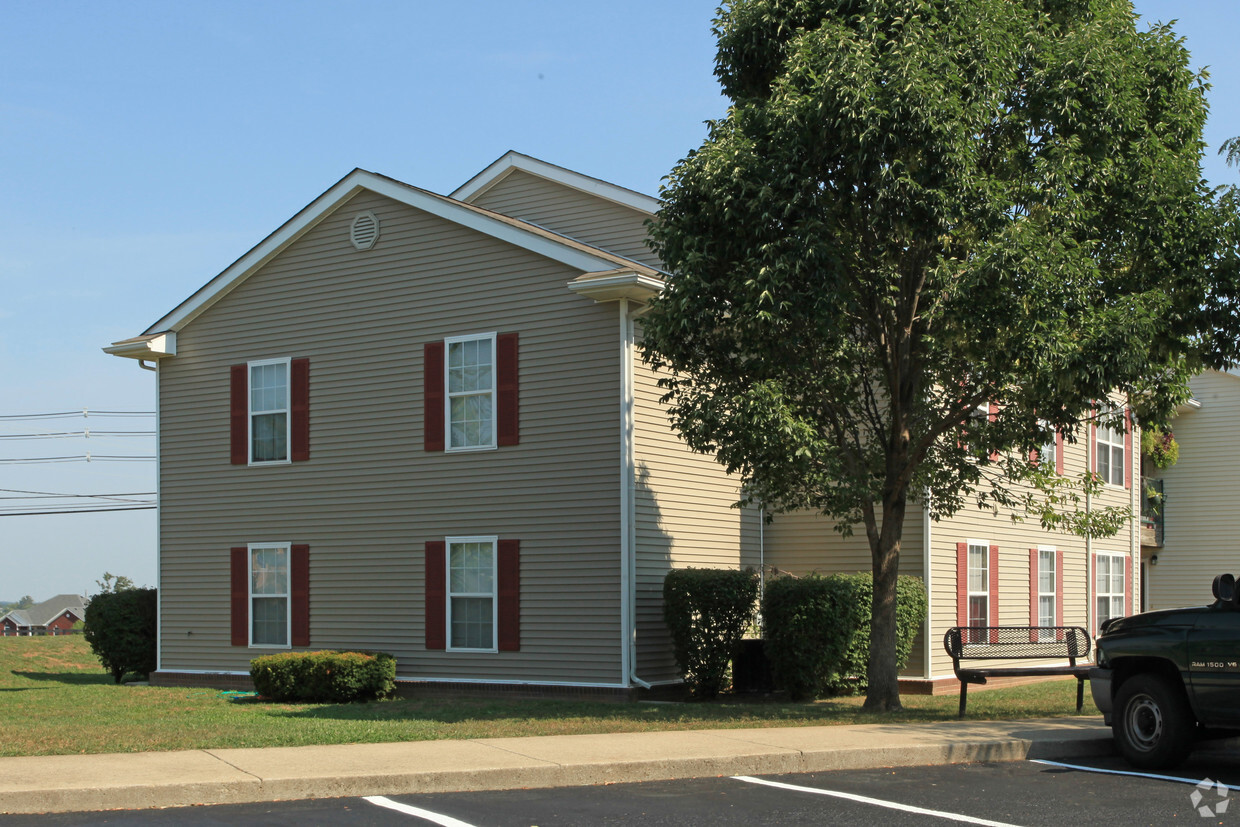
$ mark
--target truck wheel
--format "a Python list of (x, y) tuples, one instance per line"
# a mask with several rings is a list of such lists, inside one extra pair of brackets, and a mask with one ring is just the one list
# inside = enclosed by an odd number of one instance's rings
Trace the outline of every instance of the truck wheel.
[(1168, 679), (1156, 674), (1139, 674), (1124, 682), (1117, 691), (1113, 721), (1113, 734), (1119, 750), (1130, 763), (1141, 768), (1168, 768), (1181, 763), (1191, 750), (1195, 728), (1194, 720), (1182, 691)]

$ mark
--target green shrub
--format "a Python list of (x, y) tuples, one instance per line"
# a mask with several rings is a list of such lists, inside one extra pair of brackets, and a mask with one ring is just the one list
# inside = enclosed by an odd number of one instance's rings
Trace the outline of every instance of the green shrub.
[(87, 604), (84, 622), (84, 635), (94, 653), (118, 683), (129, 673), (147, 676), (156, 669), (156, 622), (157, 610), (156, 589), (136, 588), (94, 595)]
[(680, 569), (671, 571), (665, 577), (663, 588), (664, 620), (671, 634), (675, 658), (687, 687), (695, 697), (713, 698), (724, 688), (728, 677), (728, 666), (734, 649), (751, 622), (758, 592), (758, 575), (751, 570)]
[(260, 696), (279, 701), (305, 701), (327, 703), (345, 703), (385, 697), (395, 689), (395, 657), (387, 653), (325, 650), (312, 652), (287, 652), (258, 657), (251, 661), (250, 675)]
[[(871, 616), (872, 575), (856, 574), (811, 575), (803, 578), (781, 577), (767, 583), (763, 608), (766, 648), (778, 685), (788, 691), (793, 700), (803, 700), (832, 692), (865, 691)], [(923, 582), (917, 577), (900, 576), (897, 587), (897, 669), (907, 664), (914, 640), (926, 617), (926, 595)]]
[[(869, 651), (873, 586), (871, 573), (832, 576), (845, 582), (850, 593), (849, 599), (861, 609), (862, 619), (853, 632), (847, 646), (843, 662), (832, 677), (828, 688), (834, 692), (850, 691), (863, 692), (868, 688), (867, 670)], [(923, 626), (927, 611), (927, 597), (923, 580), (914, 576), (899, 576), (897, 584), (896, 626), (896, 649), (897, 671), (907, 664), (915, 638)]]
[(848, 584), (837, 577), (823, 577), (813, 574), (803, 578), (777, 577), (766, 584), (763, 606), (765, 649), (771, 664), (777, 686), (787, 690), (793, 700), (803, 700), (821, 695), (843, 663), (849, 640), (857, 627), (868, 614), (852, 601)]

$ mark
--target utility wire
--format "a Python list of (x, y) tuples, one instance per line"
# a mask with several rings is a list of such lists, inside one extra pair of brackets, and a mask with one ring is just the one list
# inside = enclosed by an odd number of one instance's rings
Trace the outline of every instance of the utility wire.
[(80, 417), (87, 418), (91, 416), (102, 417), (154, 417), (154, 411), (109, 411), (91, 410), (85, 408), (77, 411), (68, 411), (26, 414), (0, 415), (0, 421), (15, 421)]
[(71, 462), (118, 461), (130, 462), (141, 461), (155, 461), (155, 456), (127, 455), (101, 455), (88, 454), (80, 456), (54, 457), (40, 457), (9, 459), (0, 459), (1, 465), (38, 464)]
[(31, 495), (26, 497), (14, 497), (0, 496), (1, 499), (63, 498), (103, 498), (108, 499), (141, 496), (154, 496), (157, 492), (126, 492), (103, 494), (68, 494), (38, 491), (0, 488), (0, 494), (18, 494)]
[(0, 440), (20, 440), (66, 438), (84, 437), (89, 438), (93, 436), (106, 437), (153, 436), (156, 431), (102, 431), (82, 430), (84, 431), (55, 432), (32, 434), (24, 434), (0, 435)]
[(152, 505), (92, 508), (68, 510), (52, 510), (17, 512), (10, 512), (0, 511), (0, 517), (15, 516), (30, 516), (60, 514), (97, 513), (103, 513), (117, 511), (153, 510), (158, 506)]

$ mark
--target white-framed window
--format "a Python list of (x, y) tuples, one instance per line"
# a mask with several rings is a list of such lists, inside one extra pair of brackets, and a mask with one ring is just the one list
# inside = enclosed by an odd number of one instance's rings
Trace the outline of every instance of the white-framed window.
[(1125, 435), (1122, 424), (1118, 427), (1099, 424), (1096, 428), (1095, 440), (1096, 446), (1096, 471), (1104, 483), (1122, 487), (1125, 483)]
[(496, 596), (496, 556), (498, 537), (450, 537), (446, 539), (447, 553), (447, 650), (496, 652), (497, 601)]
[(290, 426), (290, 358), (254, 361), (248, 363), (249, 381), (248, 416), (249, 420), (249, 464), (289, 463)]
[[(990, 602), (990, 564), (989, 543), (969, 540), (967, 552), (967, 581), (968, 625), (972, 627), (987, 627), (991, 624), (989, 618)], [(981, 644), (986, 642), (986, 637), (978, 633), (971, 633), (969, 644)]]
[(290, 546), (286, 543), (266, 543), (262, 544), (250, 544), (248, 548), (250, 601), (250, 645), (257, 647), (289, 648), (291, 631), (290, 592)]
[(1096, 621), (1098, 630), (1110, 618), (1125, 616), (1125, 572), (1126, 556), (1122, 554), (1096, 554), (1095, 559), (1095, 588), (1097, 617)]
[(1038, 420), (1041, 427), (1050, 431), (1050, 435), (1047, 441), (1040, 446), (1037, 458), (1041, 467), (1054, 470), (1057, 466), (1057, 435), (1048, 422), (1044, 420)]
[(445, 338), (445, 420), (447, 432), (445, 447), (449, 451), (492, 449), (496, 447), (495, 362), (495, 333)]
[[(1055, 549), (1039, 546), (1038, 551), (1037, 587), (1038, 610), (1038, 627), (1052, 627), (1060, 625), (1057, 615), (1057, 553)], [(1040, 638), (1047, 641), (1054, 633), (1043, 631)]]

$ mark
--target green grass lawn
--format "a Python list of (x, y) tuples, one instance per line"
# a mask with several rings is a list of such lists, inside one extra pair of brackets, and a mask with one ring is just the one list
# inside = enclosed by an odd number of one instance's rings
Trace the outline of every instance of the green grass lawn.
[[(116, 685), (92, 655), (82, 635), (59, 637), (0, 637), (0, 756), (120, 752), (237, 747), (256, 747), (663, 730), (913, 722), (955, 719), (957, 696), (904, 696), (904, 712), (885, 717), (861, 714), (861, 697), (848, 697), (804, 703), (719, 700), (711, 703), (629, 703), (431, 697), (346, 705), (267, 703), (214, 690)], [(1075, 685), (1069, 681), (1055, 681), (1028, 686), (970, 693), (969, 719), (1075, 716)], [(1086, 714), (1097, 714), (1087, 699)]]

